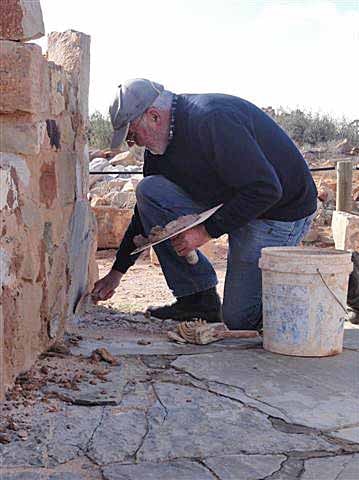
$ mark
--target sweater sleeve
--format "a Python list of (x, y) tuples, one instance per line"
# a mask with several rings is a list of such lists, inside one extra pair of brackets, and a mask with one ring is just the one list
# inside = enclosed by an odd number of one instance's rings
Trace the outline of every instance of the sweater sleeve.
[(131, 253), (136, 247), (133, 241), (134, 236), (139, 234), (143, 234), (143, 229), (140, 218), (138, 213), (137, 206), (135, 206), (135, 210), (130, 223), (127, 229), (119, 247), (116, 254), (116, 258), (112, 268), (113, 269), (125, 274), (130, 267), (135, 263), (140, 254), (131, 255)]
[(273, 205), (278, 202), (282, 195), (282, 188), (281, 183), (272, 165), (267, 159), (260, 147), (253, 134), (242, 121), (231, 114), (216, 111), (207, 116), (199, 128), (200, 145), (201, 151), (210, 164), (217, 172), (222, 182), (231, 188), (233, 195), (217, 212), (204, 223), (206, 229), (211, 237), (217, 238), (225, 233), (229, 233), (261, 215)]
[[(141, 235), (145, 235), (139, 214), (137, 206), (135, 206), (134, 213), (116, 254), (116, 258), (112, 268), (124, 274), (136, 261), (141, 254), (131, 255), (131, 252), (137, 248), (133, 241), (134, 236), (141, 234)], [(144, 176), (155, 175), (159, 173), (156, 157), (146, 150), (144, 154), (144, 161), (143, 174)]]

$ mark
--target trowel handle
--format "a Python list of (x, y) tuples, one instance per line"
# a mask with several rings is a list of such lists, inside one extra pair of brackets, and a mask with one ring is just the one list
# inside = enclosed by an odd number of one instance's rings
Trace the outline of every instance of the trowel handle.
[(258, 331), (252, 330), (228, 330), (230, 331), (225, 331), (220, 334), (221, 338), (251, 338), (258, 337), (259, 335)]
[(198, 263), (199, 259), (197, 252), (194, 250), (193, 250), (185, 257), (186, 259), (189, 264), (194, 265)]

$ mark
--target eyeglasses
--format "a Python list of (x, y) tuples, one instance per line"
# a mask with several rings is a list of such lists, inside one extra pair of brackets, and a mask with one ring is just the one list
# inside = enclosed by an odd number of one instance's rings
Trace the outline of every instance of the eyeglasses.
[(137, 128), (141, 122), (143, 118), (143, 117), (146, 112), (144, 112), (141, 116), (130, 123), (128, 133), (125, 140), (129, 147), (132, 147), (136, 142), (136, 133), (135, 128)]

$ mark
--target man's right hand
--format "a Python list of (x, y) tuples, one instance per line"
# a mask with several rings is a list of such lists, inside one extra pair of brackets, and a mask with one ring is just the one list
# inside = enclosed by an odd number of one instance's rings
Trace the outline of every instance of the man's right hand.
[(95, 301), (103, 301), (111, 298), (119, 284), (121, 279), (123, 275), (121, 272), (115, 270), (111, 270), (106, 276), (96, 282), (93, 289), (91, 293), (92, 296)]

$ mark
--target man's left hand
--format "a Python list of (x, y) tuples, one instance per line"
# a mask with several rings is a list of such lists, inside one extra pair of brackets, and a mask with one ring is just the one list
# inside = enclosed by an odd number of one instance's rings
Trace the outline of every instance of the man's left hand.
[(189, 254), (193, 250), (200, 247), (207, 242), (212, 239), (202, 224), (194, 227), (172, 238), (171, 241), (172, 245), (179, 256), (185, 256)]

